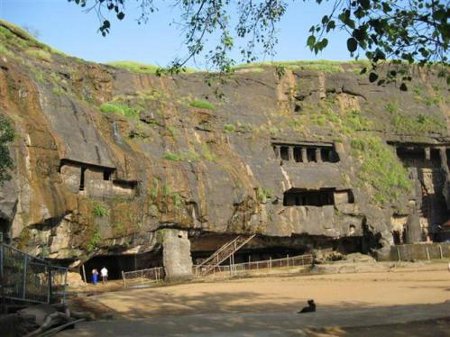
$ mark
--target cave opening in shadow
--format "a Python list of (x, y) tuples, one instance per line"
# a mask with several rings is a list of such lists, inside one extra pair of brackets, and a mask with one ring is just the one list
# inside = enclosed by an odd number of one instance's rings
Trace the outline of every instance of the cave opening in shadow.
[(292, 188), (284, 193), (283, 204), (285, 206), (317, 206), (334, 205), (334, 189), (307, 190), (303, 189), (296, 188)]
[[(161, 267), (163, 265), (162, 260), (162, 254), (161, 250), (158, 250), (140, 254), (107, 255), (101, 255), (95, 256), (84, 263), (86, 273), (87, 281), (91, 282), (92, 269), (97, 269), (99, 272), (104, 266), (108, 271), (108, 279), (113, 280), (122, 279), (122, 271), (124, 272), (137, 270), (157, 267)], [(82, 270), (79, 271), (82, 275)]]
[[(334, 238), (323, 236), (316, 236), (304, 234), (293, 235), (288, 237), (275, 237), (258, 235), (238, 251), (234, 255), (234, 264), (280, 259), (308, 254), (314, 254), (314, 250), (324, 250), (328, 252), (338, 252), (344, 254), (359, 252), (362, 250), (362, 236), (351, 236), (340, 238)], [(191, 254), (194, 266), (200, 264), (226, 243), (238, 235), (213, 233), (203, 233), (190, 238), (191, 244)], [(220, 264), (223, 265), (230, 265), (230, 259), (228, 258)]]

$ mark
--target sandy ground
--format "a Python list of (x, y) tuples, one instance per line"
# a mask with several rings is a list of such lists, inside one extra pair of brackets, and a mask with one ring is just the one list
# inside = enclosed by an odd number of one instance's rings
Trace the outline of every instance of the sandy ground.
[[(115, 318), (109, 321), (103, 320), (79, 324), (74, 331), (61, 333), (57, 336), (96, 336), (101, 332), (102, 336), (318, 336), (376, 336), (390, 331), (392, 336), (450, 336), (450, 273), (447, 268), (447, 263), (415, 264), (407, 267), (368, 272), (337, 274), (275, 276), (173, 285), (155, 288), (133, 289), (102, 293), (88, 298)], [(300, 315), (296, 313), (312, 297), (317, 304), (317, 313)]]

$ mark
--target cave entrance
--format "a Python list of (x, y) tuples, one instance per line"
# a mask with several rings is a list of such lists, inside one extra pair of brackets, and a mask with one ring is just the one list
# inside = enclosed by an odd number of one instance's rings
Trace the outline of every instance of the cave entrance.
[[(389, 143), (395, 146), (397, 155), (402, 162), (408, 169), (410, 173), (410, 177), (413, 181), (416, 187), (416, 209), (420, 224), (422, 233), (421, 241), (441, 241), (440, 231), (443, 223), (450, 219), (450, 214), (445, 197), (446, 171), (443, 166), (449, 166), (449, 158), (450, 150), (433, 144), (405, 143)], [(443, 160), (441, 154), (446, 156), (446, 161)], [(399, 233), (399, 242), (401, 242), (401, 233)]]
[(8, 243), (9, 241), (9, 234), (10, 226), (11, 224), (9, 220), (2, 218), (0, 218), (0, 242), (3, 242)]
[(317, 206), (334, 205), (334, 189), (307, 190), (303, 189), (293, 188), (284, 193), (283, 204), (285, 206)]
[[(287, 237), (277, 237), (257, 235), (248, 243), (234, 255), (234, 264), (261, 261), (273, 259), (279, 259), (307, 254), (312, 254), (314, 250), (325, 250), (331, 252), (338, 252), (343, 254), (347, 254), (362, 251), (362, 242), (363, 238), (360, 236), (351, 236), (338, 239), (324, 236), (298, 235), (294, 235)], [(238, 235), (213, 233), (205, 233), (203, 232), (190, 235), (191, 247), (191, 254), (194, 265), (197, 265), (209, 257), (218, 249), (226, 243), (232, 240)], [(226, 259), (221, 265), (230, 265), (230, 259)]]
[[(105, 266), (108, 270), (109, 279), (112, 280), (122, 279), (122, 270), (123, 272), (138, 270), (163, 266), (162, 259), (162, 252), (159, 250), (140, 254), (109, 255), (101, 255), (95, 256), (90, 259), (84, 264), (86, 273), (87, 281), (91, 283), (91, 273), (94, 268), (100, 271)], [(79, 271), (82, 275), (82, 270)]]

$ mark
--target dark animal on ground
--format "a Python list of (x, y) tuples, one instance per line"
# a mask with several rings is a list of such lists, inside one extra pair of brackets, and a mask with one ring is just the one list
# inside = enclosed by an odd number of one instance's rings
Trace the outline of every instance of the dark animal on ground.
[(298, 313), (302, 313), (315, 312), (316, 310), (316, 305), (314, 301), (314, 300), (311, 299), (307, 301), (308, 305), (308, 306), (301, 309)]

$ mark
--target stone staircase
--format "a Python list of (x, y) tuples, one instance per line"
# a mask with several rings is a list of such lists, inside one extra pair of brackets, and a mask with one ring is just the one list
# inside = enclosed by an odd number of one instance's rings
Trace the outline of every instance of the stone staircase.
[(199, 276), (205, 276), (210, 273), (218, 266), (224, 261), (229, 258), (234, 254), (241, 248), (250, 241), (257, 235), (253, 234), (254, 235), (248, 236), (240, 235), (225, 244), (221, 247), (213, 254), (199, 265), (197, 265), (195, 270), (195, 274)]

